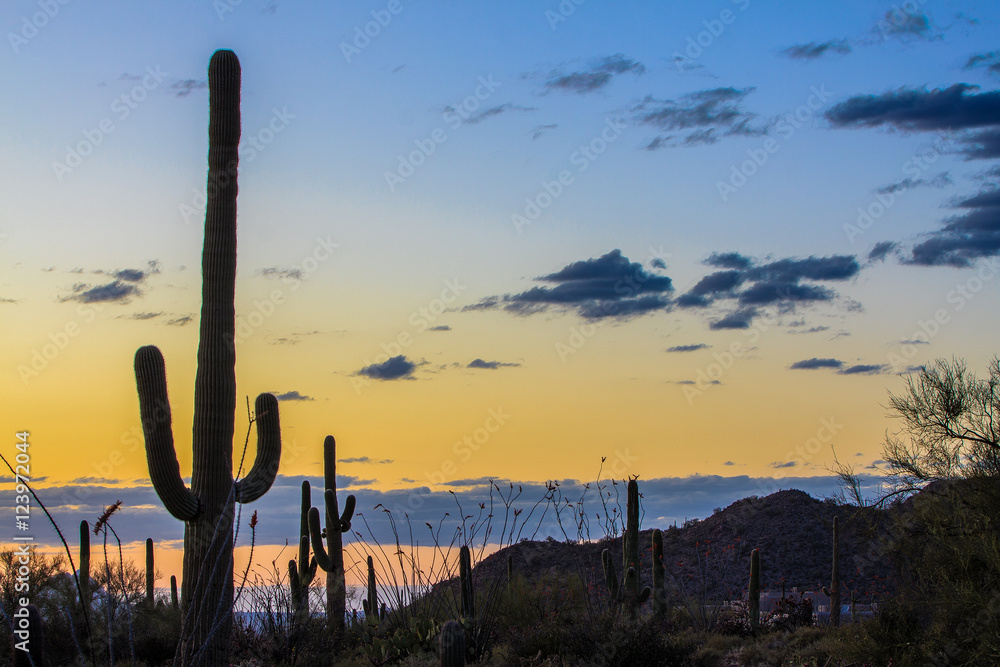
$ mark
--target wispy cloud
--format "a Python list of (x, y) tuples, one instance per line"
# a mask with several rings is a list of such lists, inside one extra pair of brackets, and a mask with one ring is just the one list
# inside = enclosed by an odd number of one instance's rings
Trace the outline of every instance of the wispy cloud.
[(745, 97), (756, 89), (752, 88), (739, 89), (727, 87), (698, 91), (673, 99), (658, 99), (650, 94), (630, 110), (635, 123), (674, 134), (659, 135), (653, 138), (643, 147), (647, 150), (657, 150), (663, 148), (716, 143), (723, 137), (734, 136), (760, 136), (767, 133), (766, 127), (750, 125), (757, 115), (745, 110), (742, 105)]
[(550, 74), (544, 85), (545, 91), (560, 91), (578, 94), (586, 94), (598, 91), (608, 86), (615, 77), (629, 72), (639, 76), (645, 72), (645, 67), (640, 63), (626, 57), (622, 54), (618, 53), (595, 62), (588, 68), (581, 71), (566, 73), (555, 71)]
[(842, 39), (840, 40), (831, 40), (819, 43), (814, 42), (810, 42), (806, 44), (794, 45), (783, 50), (781, 54), (793, 59), (810, 60), (814, 60), (830, 54), (842, 55), (851, 53), (851, 47), (847, 40)]
[(520, 363), (510, 362), (486, 361), (480, 358), (477, 358), (467, 364), (466, 368), (495, 370), (504, 367), (518, 367), (522, 365)]

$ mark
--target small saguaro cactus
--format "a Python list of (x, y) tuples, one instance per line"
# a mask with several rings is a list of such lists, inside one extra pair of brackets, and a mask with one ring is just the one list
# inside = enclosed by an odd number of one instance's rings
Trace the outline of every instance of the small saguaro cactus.
[(145, 603), (151, 610), (154, 605), (154, 583), (155, 579), (154, 558), (154, 544), (152, 538), (147, 538), (145, 543), (146, 553), (145, 588)]
[(377, 590), (377, 586), (372, 555), (367, 557), (367, 597), (362, 602), (367, 622), (371, 624), (377, 624), (379, 611)]
[[(343, 553), (343, 534), (350, 531), (356, 504), (355, 495), (348, 495), (343, 513), (339, 514), (336, 479), (336, 441), (331, 434), (324, 439), (324, 477), (325, 529), (321, 529), (319, 510), (315, 508), (309, 508), (308, 527), (315, 558), (319, 568), (326, 572), (327, 624), (328, 631), (336, 635), (342, 634), (345, 628), (346, 612), (346, 586)], [(325, 536), (326, 547), (322, 544)]]
[(830, 588), (823, 587), (823, 593), (830, 598), (830, 625), (835, 626), (840, 626), (841, 601), (839, 579), (839, 517), (835, 516), (833, 520), (833, 543), (832, 566), (832, 578)]
[(177, 580), (175, 575), (170, 575), (171, 605), (174, 611), (179, 611), (179, 606), (178, 591)]
[(513, 559), (512, 554), (508, 554), (506, 558), (507, 572), (507, 581), (509, 587), (513, 579), (514, 574), (514, 570)]
[(79, 567), (78, 579), (81, 598), (80, 603), (85, 613), (89, 607), (91, 600), (90, 577), (90, 529), (87, 520), (82, 520), (80, 526)]
[(472, 576), (471, 554), (468, 546), (461, 546), (459, 562), (460, 570), (461, 608), (462, 616), (470, 621), (475, 620), (475, 594)]
[(610, 599), (610, 603), (612, 610), (620, 601), (619, 595), (620, 593), (619, 580), (616, 573), (612, 555), (609, 549), (605, 548), (602, 552), (602, 563), (605, 581), (608, 591)]
[(465, 634), (463, 626), (457, 620), (449, 620), (443, 625), (439, 639), (440, 667), (463, 667), (465, 663)]
[(749, 585), (748, 608), (749, 619), (751, 630), (755, 631), (758, 629), (760, 621), (760, 558), (758, 549), (752, 549), (751, 556)]
[(42, 617), (36, 605), (29, 604), (19, 608), (14, 612), (12, 621), (13, 631), (13, 661), (14, 667), (42, 667), (46, 664), (44, 656), (44, 633)]
[(288, 560), (288, 571), (292, 611), (296, 624), (303, 622), (308, 615), (308, 590), (315, 576), (317, 568), (317, 560), (315, 556), (310, 559), (309, 547), (310, 543), (310, 535), (308, 518), (311, 507), (311, 490), (309, 482), (304, 480), (301, 486), (300, 529), (299, 533), (298, 558)]
[(240, 106), (241, 68), (234, 52), (220, 49), (211, 58), (208, 74), (209, 100), (209, 149), (205, 236), (202, 260), (202, 303), (194, 396), (193, 454), (190, 490), (183, 482), (175, 450), (163, 355), (154, 345), (138, 349), (134, 363), (149, 474), (153, 486), (167, 510), (185, 525), (183, 568), (182, 611), (185, 617), (176, 663), (228, 664), (234, 596), (233, 557), (235, 502), (249, 503), (263, 496), (271, 486), (278, 470), (281, 447), (277, 399), (271, 394), (260, 394), (254, 403), (258, 439), (255, 463), (244, 478), (233, 481), (233, 443), (236, 402), (235, 355), (235, 305), (238, 146), (240, 142)]
[(667, 610), (665, 584), (664, 580), (665, 568), (663, 561), (663, 547), (662, 534), (659, 529), (654, 529), (652, 536), (652, 602), (654, 615), (658, 617), (665, 617)]

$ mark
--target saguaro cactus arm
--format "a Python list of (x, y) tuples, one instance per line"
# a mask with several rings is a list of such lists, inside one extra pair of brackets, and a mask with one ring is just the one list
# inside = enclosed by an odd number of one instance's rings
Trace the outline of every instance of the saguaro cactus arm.
[(140, 408), (140, 415), (146, 446), (147, 463), (152, 484), (165, 507), (175, 518), (186, 521), (193, 520), (198, 515), (199, 499), (184, 485), (176, 455), (171, 426), (171, 414), (167, 391), (164, 361), (159, 349), (154, 346), (145, 346), (136, 351), (134, 364)]
[(612, 604), (618, 601), (619, 595), (619, 581), (614, 566), (610, 550), (605, 548), (602, 552), (602, 562), (605, 581)]
[[(323, 542), (323, 529), (320, 522), (320, 514), (318, 508), (312, 507), (309, 511), (309, 532), (314, 553), (319, 567), (325, 571), (329, 571), (335, 565)], [(356, 505), (356, 499), (354, 495), (349, 495), (346, 500), (343, 514), (339, 517), (330, 517), (329, 513), (326, 514), (334, 524), (340, 526), (340, 532), (346, 532), (350, 530), (351, 526), (350, 518), (353, 516)], [(334, 490), (327, 489), (325, 493), (326, 505), (327, 510), (335, 506), (336, 499)]]
[(265, 494), (274, 482), (280, 461), (281, 447), (278, 401), (272, 394), (262, 393), (255, 400), (255, 411), (257, 427), (257, 451), (254, 463), (247, 476), (236, 482), (236, 501), (242, 503), (252, 502)]

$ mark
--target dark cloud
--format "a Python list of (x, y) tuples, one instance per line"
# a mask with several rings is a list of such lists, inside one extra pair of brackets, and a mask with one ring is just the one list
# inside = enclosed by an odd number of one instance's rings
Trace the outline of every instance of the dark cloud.
[(752, 320), (759, 314), (756, 308), (745, 308), (728, 314), (719, 319), (710, 322), (709, 327), (713, 330), (747, 329), (751, 326)]
[(674, 100), (648, 96), (631, 109), (634, 121), (639, 124), (678, 134), (656, 136), (644, 147), (647, 151), (661, 148), (713, 143), (726, 136), (760, 136), (766, 133), (766, 128), (750, 126), (756, 114), (745, 111), (742, 106), (743, 99), (755, 88), (737, 89), (728, 87), (700, 91), (688, 94)]
[(861, 268), (854, 256), (838, 255), (823, 257), (812, 256), (804, 259), (786, 258), (764, 263), (759, 263), (738, 253), (713, 253), (704, 263), (712, 266), (729, 268), (709, 274), (701, 279), (674, 303), (679, 307), (706, 307), (720, 300), (735, 300), (742, 309), (710, 324), (712, 329), (749, 328), (752, 317), (757, 314), (756, 307), (779, 303), (788, 309), (798, 303), (832, 301), (838, 294), (828, 287), (803, 283), (803, 281), (842, 281), (856, 276)]
[(846, 375), (863, 374), (871, 375), (884, 373), (889, 368), (883, 364), (874, 365), (870, 364), (858, 364), (839, 370), (838, 374)]
[(591, 93), (606, 87), (612, 80), (616, 76), (630, 72), (637, 75), (645, 73), (645, 68), (642, 64), (630, 59), (619, 53), (602, 59), (596, 62), (587, 70), (565, 74), (554, 72), (550, 75), (544, 86), (546, 91), (558, 90), (580, 94)]
[(911, 249), (911, 256), (905, 259), (906, 263), (927, 266), (940, 266), (969, 267), (977, 260), (1000, 255), (1000, 191), (989, 189), (958, 203), (954, 208), (965, 209), (969, 212), (948, 218), (942, 228), (928, 235)]
[(129, 302), (133, 296), (140, 296), (141, 292), (136, 285), (118, 280), (111, 283), (93, 287), (87, 284), (79, 283), (73, 286), (71, 295), (63, 297), (60, 301), (77, 301), (83, 303), (91, 303), (114, 302), (124, 304)]
[(745, 269), (750, 267), (754, 262), (752, 258), (747, 257), (735, 252), (721, 253), (713, 252), (707, 259), (703, 260), (703, 263), (710, 266), (727, 269)]
[(665, 260), (658, 257), (653, 259), (649, 263), (652, 268), (661, 269), (666, 269), (667, 267)]
[(669, 294), (673, 289), (670, 277), (650, 273), (639, 263), (631, 261), (616, 249), (600, 257), (575, 262), (554, 273), (538, 277), (535, 281), (552, 285), (540, 285), (519, 293), (487, 298), (472, 306), (467, 306), (462, 310), (490, 309), (502, 306), (510, 313), (528, 315), (544, 311), (553, 306), (574, 309), (583, 317), (593, 319), (611, 317), (624, 319), (652, 311), (665, 309), (670, 305)]
[(518, 367), (522, 364), (511, 362), (487, 361), (480, 358), (477, 358), (467, 364), (466, 368), (495, 370), (504, 367)]
[(274, 394), (278, 401), (314, 401), (315, 399), (307, 395), (303, 395), (296, 390)]
[(867, 261), (871, 263), (883, 261), (889, 253), (897, 250), (899, 244), (889, 241), (883, 241), (875, 244), (874, 246), (867, 256)]
[(388, 380), (413, 379), (413, 373), (417, 365), (408, 359), (403, 354), (390, 358), (384, 362), (372, 364), (359, 370), (356, 374), (378, 380)]
[(777, 279), (779, 280), (763, 280), (755, 283), (738, 294), (738, 302), (744, 306), (759, 306), (782, 302), (796, 302), (829, 301), (835, 296), (835, 292), (827, 287), (800, 284), (794, 281)]
[[(160, 272), (160, 264), (158, 260), (151, 260), (146, 270), (134, 269), (124, 269), (112, 271), (97, 270), (92, 273), (108, 275), (114, 278), (112, 282), (97, 286), (84, 283), (78, 283), (74, 285), (70, 294), (61, 298), (61, 302), (72, 301), (87, 303), (115, 302), (123, 304), (130, 302), (132, 297), (143, 296), (140, 286), (149, 276)], [(83, 273), (83, 269), (74, 269), (71, 273)]]
[(1000, 130), (996, 129), (989, 129), (976, 132), (957, 138), (962, 145), (961, 152), (965, 155), (967, 159), (991, 159), (1000, 157)]
[[(857, 96), (835, 106), (826, 115), (835, 127), (875, 127), (886, 126), (909, 131), (958, 131), (959, 152), (969, 159), (1000, 158), (1000, 90), (975, 94), (978, 87), (960, 83), (945, 89), (902, 89), (877, 95)], [(912, 265), (969, 267), (978, 259), (1000, 255), (1000, 212), (992, 189), (988, 186), (984, 191), (955, 206), (968, 212), (945, 219), (941, 228), (926, 235), (912, 247), (903, 261)], [(898, 186), (924, 184), (918, 179), (908, 182), (903, 180)], [(935, 184), (936, 178), (926, 184)]]
[(710, 306), (713, 300), (705, 295), (693, 294), (689, 292), (680, 296), (674, 301), (675, 305), (681, 308), (704, 308)]
[(795, 467), (798, 461), (792, 460), (791, 461), (781, 462), (771, 462), (770, 467), (777, 469)]
[(128, 282), (141, 282), (147, 275), (144, 271), (135, 269), (126, 269), (115, 272), (114, 276), (118, 280)]
[(845, 280), (859, 274), (860, 266), (854, 256), (846, 255), (833, 255), (825, 257), (819, 257), (811, 256), (805, 259), (799, 259), (789, 258), (752, 266), (746, 270), (745, 275), (749, 280), (771, 280), (793, 282), (800, 280)]
[(696, 285), (690, 289), (690, 293), (697, 295), (713, 295), (722, 292), (730, 292), (737, 288), (745, 279), (741, 272), (734, 270), (727, 270), (710, 274), (700, 279)]
[(834, 54), (846, 54), (851, 52), (851, 48), (847, 40), (832, 40), (820, 43), (811, 42), (807, 44), (798, 45), (794, 45), (785, 49), (781, 53), (786, 56), (793, 59), (807, 59), (805, 60), (817, 59), (829, 53)]
[(1000, 51), (993, 51), (980, 54), (976, 54), (970, 57), (963, 67), (964, 70), (970, 70), (982, 68), (987, 70), (991, 74), (996, 75), (1000, 75)]
[(163, 312), (139, 312), (126, 316), (126, 319), (139, 320), (141, 321), (146, 320), (154, 319), (163, 315)]
[(1000, 90), (970, 95), (979, 87), (959, 82), (947, 88), (934, 90), (905, 88), (876, 95), (858, 95), (831, 107), (824, 115), (836, 127), (872, 127), (891, 126), (901, 130), (924, 131), (958, 130), (1000, 125)]
[(844, 362), (836, 359), (828, 358), (815, 358), (794, 362), (789, 369), (800, 369), (843, 368)]
[(452, 327), (448, 325), (439, 325), (432, 327), (428, 328), (428, 331), (451, 331)]
[(182, 316), (167, 321), (166, 324), (172, 326), (185, 326), (193, 321), (193, 316)]
[(710, 348), (711, 346), (707, 344), (701, 343), (699, 344), (693, 344), (673, 346), (665, 350), (668, 352), (690, 352)]

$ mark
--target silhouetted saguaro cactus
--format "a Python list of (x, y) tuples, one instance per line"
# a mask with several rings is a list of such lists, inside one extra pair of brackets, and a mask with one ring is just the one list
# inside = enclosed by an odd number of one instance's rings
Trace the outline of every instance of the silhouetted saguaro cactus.
[(367, 598), (362, 601), (363, 606), (367, 622), (373, 624), (377, 624), (379, 611), (377, 590), (377, 586), (372, 556), (367, 556)]
[(472, 576), (471, 554), (468, 546), (462, 546), (460, 550), (460, 578), (461, 600), (461, 608), (462, 616), (470, 621), (475, 620), (475, 594)]
[(652, 590), (648, 585), (640, 590), (639, 571), (639, 548), (638, 544), (639, 524), (639, 502), (638, 487), (636, 479), (628, 481), (627, 492), (627, 505), (626, 524), (623, 536), (623, 581), (619, 584), (610, 551), (606, 549), (602, 551), (602, 562), (606, 584), (611, 600), (612, 609), (618, 603), (629, 618), (637, 617), (639, 606), (650, 597)]
[(152, 538), (147, 538), (145, 545), (146, 549), (145, 591), (145, 603), (151, 610), (154, 605), (154, 583), (155, 579), (154, 558), (154, 544)]
[(308, 616), (308, 590), (315, 576), (317, 568), (317, 558), (309, 555), (310, 537), (309, 523), (308, 519), (311, 507), (311, 488), (309, 482), (304, 480), (301, 486), (300, 527), (297, 559), (290, 559), (288, 563), (288, 572), (292, 610), (295, 623), (300, 625)]
[(14, 667), (42, 667), (46, 664), (44, 656), (44, 634), (42, 616), (35, 605), (30, 604), (18, 608), (13, 614), (13, 661)]
[(79, 567), (78, 579), (81, 596), (80, 604), (86, 614), (91, 601), (90, 576), (90, 529), (87, 520), (82, 520), (80, 526)]
[(465, 634), (463, 626), (457, 620), (449, 620), (443, 625), (439, 639), (440, 667), (463, 667), (465, 663)]
[(667, 610), (665, 584), (664, 579), (665, 569), (663, 561), (663, 549), (662, 534), (659, 529), (654, 529), (652, 536), (652, 596), (653, 612), (656, 617), (665, 617)]
[[(309, 508), (309, 531), (316, 560), (319, 567), (327, 573), (326, 582), (327, 608), (327, 629), (335, 635), (341, 635), (345, 629), (346, 606), (346, 585), (344, 568), (342, 535), (350, 531), (356, 503), (355, 495), (348, 495), (343, 513), (339, 514), (336, 479), (336, 441), (332, 435), (328, 435), (324, 442), (324, 474), (325, 530), (321, 531), (319, 509)], [(326, 539), (326, 549), (323, 544), (324, 535)]]
[(610, 599), (610, 607), (613, 608), (620, 603), (620, 592), (619, 581), (615, 569), (612, 556), (610, 550), (606, 548), (602, 552), (602, 564), (606, 587), (607, 587)]
[(203, 288), (194, 400), (193, 459), (190, 490), (184, 484), (176, 457), (163, 356), (155, 346), (140, 347), (135, 356), (135, 370), (150, 479), (166, 510), (185, 523), (182, 602), (184, 621), (177, 663), (228, 664), (233, 602), (233, 538), (234, 502), (247, 503), (259, 498), (270, 488), (277, 472), (281, 450), (277, 399), (271, 394), (260, 394), (254, 402), (258, 437), (256, 459), (248, 475), (234, 484), (232, 458), (236, 398), (235, 345), (236, 212), (241, 73), (239, 62), (233, 51), (219, 50), (212, 55), (208, 73), (210, 110), (207, 197), (204, 249), (202, 259)]
[(634, 618), (638, 612), (638, 607), (650, 596), (651, 590), (648, 586), (640, 591), (639, 574), (640, 570), (639, 551), (639, 495), (637, 481), (631, 478), (627, 486), (627, 506), (626, 527), (623, 537), (623, 554), (624, 584), (622, 593), (624, 609), (627, 615)]
[(823, 591), (830, 599), (830, 625), (839, 627), (840, 621), (841, 601), (839, 579), (839, 517), (835, 516), (833, 520), (833, 544), (832, 567), (832, 578), (830, 588), (823, 587)]
[(179, 611), (179, 602), (178, 593), (177, 580), (175, 575), (171, 575), (170, 579), (171, 601), (172, 608), (176, 611)]
[(756, 631), (759, 627), (760, 615), (760, 558), (758, 549), (753, 549), (751, 553), (749, 588), (748, 609), (750, 626), (752, 631)]

